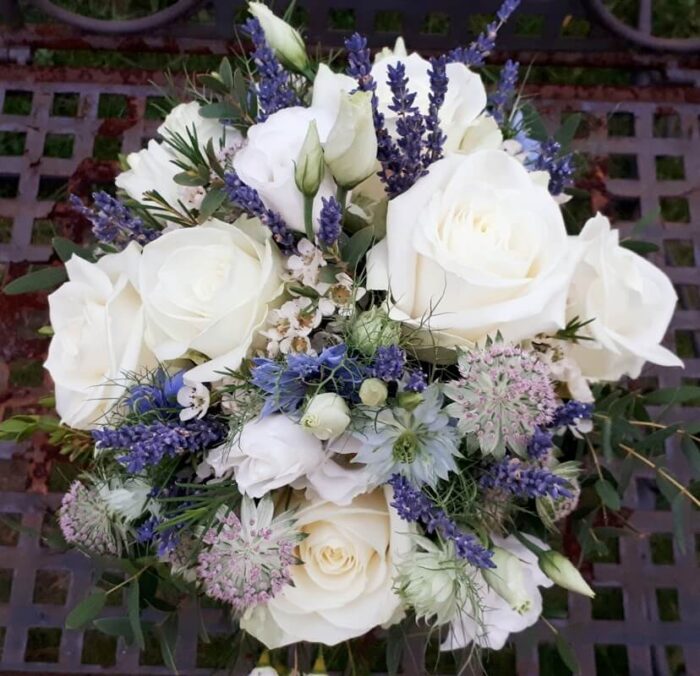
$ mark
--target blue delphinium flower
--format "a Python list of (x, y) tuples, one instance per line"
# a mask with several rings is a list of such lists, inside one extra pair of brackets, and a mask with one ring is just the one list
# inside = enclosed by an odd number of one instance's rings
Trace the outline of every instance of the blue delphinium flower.
[(363, 446), (356, 456), (355, 461), (366, 465), (379, 481), (385, 481), (394, 473), (402, 474), (418, 485), (427, 484), (434, 487), (440, 479), (446, 479), (450, 473), (457, 469), (455, 457), (459, 455), (459, 433), (450, 423), (449, 416), (442, 410), (443, 396), (438, 386), (434, 385), (425, 390), (422, 402), (411, 411), (401, 408), (385, 409), (368, 419), (361, 429)]
[(462, 532), (453, 520), (448, 517), (443, 510), (434, 505), (428, 497), (418, 488), (414, 486), (403, 476), (399, 474), (393, 474), (388, 482), (393, 488), (394, 496), (391, 504), (396, 510), (400, 518), (409, 522), (421, 523), (429, 534), (436, 533), (446, 540), (454, 543), (456, 554), (478, 568), (495, 568), (492, 559), (493, 553), (481, 545), (477, 538), (471, 534)]
[(321, 383), (326, 390), (333, 391), (352, 401), (356, 400), (358, 390), (365, 376), (365, 369), (357, 362), (347, 355), (347, 347), (344, 343), (324, 349), (319, 355), (310, 355), (305, 353), (289, 354), (284, 362), (263, 358), (253, 358), (252, 383), (267, 395), (262, 412), (263, 416), (279, 411), (288, 414), (297, 412), (310, 386), (318, 387)]

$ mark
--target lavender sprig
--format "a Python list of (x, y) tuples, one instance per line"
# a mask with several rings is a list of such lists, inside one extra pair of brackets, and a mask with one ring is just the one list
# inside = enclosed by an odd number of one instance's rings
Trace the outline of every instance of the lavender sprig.
[(508, 110), (515, 96), (519, 72), (519, 63), (514, 61), (508, 60), (501, 71), (498, 85), (496, 89), (490, 96), (491, 111), (494, 118), (499, 125), (503, 125), (508, 117)]
[(257, 121), (261, 122), (266, 120), (270, 115), (282, 109), (300, 104), (299, 98), (293, 88), (288, 74), (279, 61), (271, 47), (267, 43), (263, 29), (258, 19), (251, 16), (244, 25), (244, 32), (248, 34), (254, 46), (253, 57), (259, 77), (255, 90), (258, 100), (258, 110)]
[(564, 498), (571, 498), (572, 494), (568, 487), (568, 482), (563, 478), (554, 474), (550, 470), (537, 466), (528, 465), (518, 458), (507, 458), (490, 467), (487, 474), (483, 476), (480, 482), (483, 488), (491, 488), (502, 489), (520, 498), (535, 498), (548, 497), (553, 499)]
[(327, 247), (333, 246), (337, 241), (342, 229), (342, 207), (335, 197), (328, 198), (322, 197), (322, 206), (319, 218), (318, 240)]
[(256, 190), (242, 181), (235, 172), (227, 172), (224, 178), (226, 192), (230, 200), (251, 216), (258, 217), (265, 226), (272, 232), (273, 238), (282, 249), (289, 251), (294, 247), (294, 237), (279, 214), (265, 206)]
[(446, 72), (447, 59), (444, 55), (437, 58), (432, 59), (429, 73), (430, 81), (429, 106), (428, 114), (425, 118), (425, 125), (427, 132), (427, 141), (423, 159), (424, 168), (443, 157), (443, 148), (446, 138), (439, 124), (439, 112), (444, 102), (448, 84), (448, 78)]
[(458, 47), (447, 54), (448, 62), (459, 62), (471, 67), (479, 67), (484, 65), (486, 58), (494, 48), (497, 35), (499, 30), (515, 11), (520, 4), (520, 0), (504, 0), (496, 15), (496, 20), (488, 24), (483, 32), (467, 47)]
[(160, 236), (161, 231), (145, 227), (142, 220), (133, 214), (131, 210), (116, 198), (103, 191), (93, 193), (93, 204), (88, 208), (77, 195), (71, 194), (69, 198), (71, 206), (92, 223), (92, 233), (98, 241), (120, 248), (125, 247), (131, 240), (144, 245)]
[(573, 158), (573, 154), (567, 154), (561, 155), (561, 146), (555, 139), (549, 139), (541, 143), (538, 157), (531, 166), (533, 170), (542, 171), (546, 171), (550, 174), (550, 179), (548, 187), (550, 193), (554, 196), (560, 195), (566, 188), (572, 185), (575, 171)]
[(434, 505), (424, 493), (415, 487), (402, 475), (394, 474), (388, 482), (394, 490), (394, 498), (391, 504), (397, 511), (399, 517), (406, 521), (422, 523), (429, 534), (438, 533), (441, 537), (454, 543), (457, 555), (476, 567), (483, 568), (495, 568), (492, 558), (493, 553), (481, 545), (475, 536), (461, 531), (453, 520), (448, 517), (443, 510)]

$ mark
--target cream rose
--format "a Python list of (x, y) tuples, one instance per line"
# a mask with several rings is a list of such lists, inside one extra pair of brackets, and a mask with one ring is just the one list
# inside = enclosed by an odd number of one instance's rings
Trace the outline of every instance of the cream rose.
[(391, 489), (385, 488), (357, 497), (350, 505), (342, 507), (323, 501), (306, 502), (297, 514), (296, 526), (308, 535), (298, 546), (298, 555), (304, 563), (294, 567), (292, 574), (294, 586), (288, 586), (265, 606), (256, 608), (243, 617), (240, 626), (272, 649), (300, 641), (307, 641), (332, 645), (364, 634), (375, 626), (398, 620), (401, 609), (401, 600), (393, 591), (395, 564), (411, 545), (407, 524), (401, 521), (390, 506)]
[[(291, 107), (279, 111), (271, 115), (263, 122), (253, 125), (248, 131), (246, 146), (237, 153), (233, 161), (233, 167), (242, 181), (256, 190), (267, 207), (279, 213), (290, 228), (300, 232), (305, 232), (303, 197), (295, 182), (295, 165), (298, 161), (311, 122), (315, 120), (320, 142), (324, 143), (336, 118), (326, 111), (311, 108)], [(318, 191), (314, 198), (314, 222), (317, 222), (322, 204), (322, 197), (328, 198), (335, 195), (336, 187), (330, 173), (327, 169)]]
[(65, 264), (69, 280), (49, 296), (50, 320), (54, 332), (45, 366), (54, 380), (57, 412), (65, 424), (78, 429), (89, 429), (104, 421), (104, 416), (124, 391), (120, 383), (126, 375), (154, 365), (154, 357), (144, 344), (144, 320), (142, 303), (138, 290), (138, 272), (141, 248), (133, 242), (121, 253), (104, 255), (97, 263), (90, 263), (75, 255)]
[(503, 151), (485, 150), (466, 155), (453, 155), (433, 164), (428, 174), (403, 194), (389, 203), (386, 238), (368, 254), (368, 288), (389, 290), (394, 302), (391, 318), (431, 331), (428, 342), (435, 340), (448, 347), (501, 332), (505, 340), (516, 341), (564, 326), (566, 294), (574, 264), (574, 249), (570, 246), (559, 207), (544, 188), (535, 185), (522, 165)]
[(185, 356), (191, 350), (206, 356), (209, 360), (186, 373), (190, 383), (220, 380), (223, 370), (237, 368), (247, 353), (258, 329), (264, 322), (269, 306), (282, 292), (279, 255), (267, 232), (256, 219), (241, 218), (233, 225), (213, 219), (195, 228), (184, 228), (164, 234), (144, 248), (140, 269), (140, 285), (146, 313), (146, 340), (159, 360), (170, 360)]
[(646, 361), (665, 366), (683, 366), (683, 362), (674, 354), (660, 344), (669, 325), (676, 305), (677, 295), (669, 278), (657, 267), (631, 251), (619, 245), (619, 232), (611, 227), (608, 219), (600, 214), (587, 222), (575, 242), (583, 248), (583, 254), (574, 275), (569, 296), (568, 318), (594, 319), (581, 331), (594, 340), (580, 342), (570, 347), (569, 355), (579, 366), (584, 376), (592, 380), (616, 381), (624, 375), (637, 377)]

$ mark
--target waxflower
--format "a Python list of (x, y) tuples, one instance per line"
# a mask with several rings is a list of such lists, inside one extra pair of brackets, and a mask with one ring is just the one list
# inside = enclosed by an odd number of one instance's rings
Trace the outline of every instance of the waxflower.
[(261, 24), (268, 44), (275, 52), (277, 56), (286, 66), (298, 71), (303, 71), (309, 67), (309, 61), (305, 44), (299, 32), (274, 14), (267, 6), (260, 2), (249, 2), (248, 10)]

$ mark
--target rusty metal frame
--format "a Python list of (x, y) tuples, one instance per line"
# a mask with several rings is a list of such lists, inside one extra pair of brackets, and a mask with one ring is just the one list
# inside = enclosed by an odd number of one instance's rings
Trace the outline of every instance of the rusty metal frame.
[[(675, 212), (676, 222), (662, 215), (643, 234), (661, 248), (651, 259), (665, 268), (682, 297), (666, 341), (671, 348), (691, 344), (684, 371), (646, 369), (645, 375), (664, 388), (700, 377), (700, 149), (700, 97), (695, 89), (679, 87), (617, 89), (549, 86), (530, 91), (547, 119), (555, 126), (571, 110), (584, 112), (586, 133), (576, 140), (577, 148), (591, 157), (597, 172), (592, 179), (597, 205), (628, 219), (616, 219), (624, 234), (628, 232), (637, 213), (652, 213), (668, 198), (686, 206)], [(92, 180), (109, 180), (115, 167), (109, 162), (90, 163), (95, 135), (118, 139), (122, 153), (140, 148), (144, 139), (154, 134), (158, 121), (143, 119), (148, 97), (160, 94), (143, 73), (105, 73), (86, 70), (44, 71), (18, 67), (0, 67), (0, 112), (8, 99), (24, 91), (32, 95), (27, 115), (0, 114), (0, 131), (26, 135), (22, 155), (0, 157), (0, 174), (17, 176), (17, 196), (0, 198), (0, 216), (14, 219), (10, 242), (0, 245), (0, 259), (44, 261), (50, 254), (48, 246), (31, 241), (37, 234), (33, 220), (64, 213), (50, 199), (37, 199), (42, 177), (65, 179), (74, 189), (85, 190)], [(680, 648), (689, 674), (700, 665), (700, 586), (695, 548), (700, 540), (700, 512), (687, 509), (684, 530), (687, 547), (685, 553), (673, 546), (673, 564), (655, 565), (647, 536), (619, 539), (619, 562), (593, 565), (593, 586), (621, 589), (625, 620), (592, 620), (590, 600), (572, 594), (568, 596), (568, 618), (552, 621), (572, 642), (584, 675), (608, 674), (596, 667), (596, 645), (617, 644), (626, 652), (630, 675), (673, 674), (665, 651), (670, 645)], [(86, 635), (81, 631), (62, 631), (56, 662), (26, 662), (28, 633), (32, 627), (61, 628), (67, 611), (86, 592), (92, 573), (88, 561), (77, 553), (55, 554), (40, 546), (37, 536), (24, 530), (14, 545), (0, 545), (0, 569), (11, 571), (11, 589), (7, 603), (0, 598), (0, 634), (5, 634), (0, 649), (0, 672), (166, 674), (165, 667), (140, 664), (138, 651), (118, 642), (113, 666), (101, 667), (80, 662)], [(643, 533), (672, 533), (671, 513), (656, 507), (649, 472), (638, 470), (632, 480), (624, 503), (633, 510), (632, 524)], [(0, 493), (0, 514), (20, 514), (23, 526), (39, 530), (46, 506), (55, 508), (61, 496), (52, 493), (47, 497), (13, 491)], [(514, 637), (516, 672), (522, 676), (540, 673), (540, 646), (552, 643), (552, 635), (542, 625)], [(65, 605), (35, 604), (33, 593), (37, 570), (69, 570), (70, 582)], [(191, 612), (182, 609), (177, 658), (184, 676), (211, 674), (211, 669), (197, 666), (197, 633)], [(43, 155), (46, 134), (70, 134), (75, 138), (71, 158), (50, 158)], [(656, 589), (677, 589), (680, 620), (666, 622), (659, 616)], [(117, 120), (99, 117), (101, 95), (124, 96), (125, 116)], [(687, 484), (691, 475), (679, 448), (670, 443), (667, 455), (669, 469)], [(657, 157), (676, 157), (684, 175), (673, 181), (657, 178)], [(56, 96), (77, 94), (76, 117), (53, 115)], [(225, 634), (228, 625), (220, 612), (207, 609), (204, 619), (212, 634)], [(620, 156), (637, 169), (625, 178), (610, 178), (606, 173)], [(686, 420), (697, 420), (698, 409), (682, 408), (679, 415)], [(627, 121), (626, 132), (614, 135), (613, 123), (621, 118)], [(672, 253), (681, 242), (685, 253), (681, 261)], [(420, 673), (406, 664), (405, 675)], [(120, 608), (108, 608), (110, 614), (123, 614)], [(0, 458), (0, 474), (9, 466)]]

